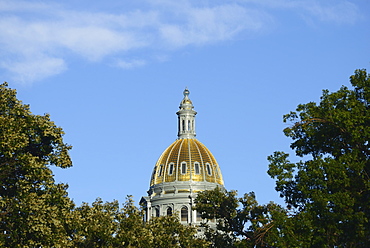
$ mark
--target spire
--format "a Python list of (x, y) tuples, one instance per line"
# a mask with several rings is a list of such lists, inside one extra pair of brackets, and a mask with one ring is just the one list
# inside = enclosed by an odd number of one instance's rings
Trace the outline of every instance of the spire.
[(190, 91), (186, 88), (183, 93), (184, 97), (179, 106), (180, 110), (176, 113), (178, 116), (178, 137), (179, 139), (184, 138), (195, 138), (196, 134), (195, 129), (195, 115), (198, 113), (194, 110), (193, 109), (194, 107), (191, 100), (189, 98)]

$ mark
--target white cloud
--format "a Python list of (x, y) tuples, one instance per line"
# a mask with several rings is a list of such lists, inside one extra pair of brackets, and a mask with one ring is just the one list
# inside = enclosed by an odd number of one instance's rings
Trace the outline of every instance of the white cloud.
[(239, 2), (265, 6), (271, 8), (277, 8), (291, 10), (301, 14), (305, 20), (309, 19), (312, 20), (313, 18), (319, 21), (331, 22), (341, 24), (347, 23), (352, 24), (360, 18), (360, 12), (356, 4), (350, 1), (346, 0), (327, 0), (323, 1), (319, 0), (239, 0)]
[(130, 50), (145, 45), (145, 43), (137, 39), (134, 35), (127, 32), (119, 32), (102, 27), (87, 26), (85, 27), (72, 27), (61, 29), (57, 35), (58, 40), (55, 40), (55, 44), (57, 44), (72, 51), (93, 61), (97, 61), (106, 56), (117, 52)]
[(252, 11), (238, 5), (223, 5), (221, 6), (202, 8), (189, 8), (184, 10), (183, 15), (186, 19), (180, 26), (178, 23), (161, 25), (163, 26), (159, 29), (164, 40), (171, 46), (180, 47), (192, 44), (200, 45), (204, 44), (233, 39), (238, 34), (244, 31), (254, 32), (259, 30), (269, 23), (270, 17), (260, 11)]
[(112, 13), (72, 10), (60, 4), (49, 4), (36, 1), (12, 1), (0, 0), (0, 67), (11, 73), (14, 79), (30, 82), (61, 73), (67, 68), (68, 56), (79, 56), (90, 61), (98, 62), (104, 59), (121, 61), (117, 65), (126, 69), (145, 65), (147, 58), (143, 57), (136, 60), (129, 61), (126, 57), (132, 57), (132, 53), (139, 51), (143, 54), (150, 54), (150, 50), (168, 53), (172, 50), (191, 45), (203, 45), (235, 39), (242, 34), (244, 37), (266, 29), (270, 26), (274, 17), (268, 13), (268, 8), (281, 8), (300, 11), (320, 20), (338, 22), (353, 22), (358, 11), (355, 5), (347, 1), (324, 5), (317, 1), (311, 0), (257, 0), (202, 1), (182, 0), (175, 1), (165, 0), (142, 0), (142, 6), (146, 8), (123, 12), (118, 10)]
[(322, 21), (333, 22), (341, 24), (344, 23), (348, 23), (353, 24), (359, 17), (358, 9), (356, 5), (347, 1), (343, 1), (334, 3), (330, 3), (326, 2), (325, 4), (320, 3), (315, 1), (311, 4), (305, 6), (305, 9), (311, 14), (315, 16)]
[(4, 61), (0, 63), (0, 67), (1, 67), (7, 70), (13, 75), (12, 78), (17, 82), (21, 84), (27, 84), (30, 82), (41, 80), (50, 76), (58, 74), (64, 71), (67, 67), (63, 59), (44, 56), (39, 57), (25, 58), (20, 60)]
[(143, 66), (146, 65), (146, 61), (142, 60), (128, 60), (126, 61), (122, 60), (118, 60), (116, 64), (116, 66), (124, 69), (130, 69)]
[[(50, 10), (51, 4), (47, 4), (38, 2), (22, 1), (5, 0), (1, 0), (3, 1), (0, 1), (0, 11), (13, 11), (18, 12), (41, 11)], [(59, 7), (56, 5), (54, 5), (54, 9), (55, 8)]]

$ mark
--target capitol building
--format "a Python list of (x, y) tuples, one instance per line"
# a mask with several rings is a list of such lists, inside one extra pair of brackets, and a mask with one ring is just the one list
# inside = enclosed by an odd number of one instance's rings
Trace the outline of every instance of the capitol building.
[(199, 213), (192, 209), (193, 204), (198, 192), (206, 190), (211, 190), (217, 187), (224, 189), (224, 184), (221, 171), (219, 165), (210, 150), (196, 138), (196, 124), (195, 117), (197, 113), (194, 109), (193, 103), (189, 98), (190, 91), (186, 88), (183, 93), (185, 95), (180, 103), (178, 114), (178, 138), (166, 148), (157, 161), (151, 174), (150, 185), (147, 196), (142, 197), (140, 203), (144, 207), (145, 213), (144, 220), (148, 221), (153, 217), (178, 214), (180, 222), (184, 224), (190, 224), (196, 226), (200, 224), (202, 220)]

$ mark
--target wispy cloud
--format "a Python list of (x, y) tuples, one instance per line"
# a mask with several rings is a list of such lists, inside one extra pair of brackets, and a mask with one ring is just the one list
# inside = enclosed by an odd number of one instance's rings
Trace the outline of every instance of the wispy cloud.
[(67, 67), (65, 62), (63, 59), (51, 57), (52, 56), (47, 56), (39, 55), (39, 57), (31, 57), (33, 58), (27, 57), (22, 59), (16, 60), (10, 60), (1, 62), (0, 65), (2, 67), (12, 74), (12, 78), (17, 82), (22, 84), (26, 84), (31, 82), (44, 79), (46, 77), (55, 75), (60, 73), (64, 71)]
[(30, 83), (65, 71), (68, 67), (69, 56), (79, 56), (89, 61), (98, 62), (106, 58), (118, 61), (116, 65), (122, 68), (127, 69), (143, 66), (150, 62), (145, 57), (134, 60), (126, 59), (138, 51), (159, 51), (163, 54), (172, 52), (172, 50), (194, 45), (199, 46), (235, 39), (241, 35), (246, 36), (257, 33), (268, 28), (273, 21), (274, 17), (266, 7), (293, 9), (298, 9), (317, 19), (338, 22), (349, 22), (355, 18), (357, 10), (355, 5), (347, 1), (342, 1), (333, 5), (323, 5), (316, 1), (306, 0), (297, 1), (283, 0), (258, 0), (200, 1), (183, 0), (175, 1), (161, 0), (143, 1), (146, 9), (127, 10), (121, 13), (117, 11), (113, 13), (71, 10), (69, 6), (53, 3), (49, 4), (30, 1), (0, 1), (0, 68), (11, 75), (12, 79), (24, 83)]
[(239, 3), (252, 4), (263, 6), (269, 8), (277, 8), (281, 9), (290, 10), (300, 14), (304, 19), (314, 19), (318, 21), (331, 22), (339, 24), (352, 24), (357, 21), (360, 17), (360, 12), (358, 6), (352, 2), (347, 0), (327, 0), (323, 1), (319, 0), (239, 0)]
[(203, 8), (197, 8), (191, 7), (183, 9), (181, 14), (184, 18), (184, 20), (178, 23), (164, 23), (159, 29), (162, 39), (169, 45), (176, 47), (180, 47), (193, 44), (196, 45), (200, 45), (232, 39), (242, 32), (255, 32), (266, 27), (265, 25), (270, 22), (270, 17), (262, 11), (250, 10), (242, 6), (233, 4)]
[(305, 8), (308, 12), (322, 21), (333, 22), (340, 24), (345, 23), (353, 24), (359, 17), (359, 12), (358, 7), (354, 4), (350, 2), (346, 1), (340, 2), (342, 1), (336, 1), (335, 3), (328, 1), (323, 5), (318, 2), (314, 2), (311, 4), (305, 6)]
[(144, 66), (146, 63), (146, 61), (144, 60), (123, 60), (119, 59), (116, 63), (116, 66), (125, 69), (132, 69), (132, 68)]

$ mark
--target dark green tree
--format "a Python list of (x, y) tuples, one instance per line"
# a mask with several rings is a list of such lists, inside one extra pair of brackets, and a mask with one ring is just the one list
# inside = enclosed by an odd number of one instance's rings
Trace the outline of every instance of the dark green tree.
[(123, 247), (152, 247), (152, 235), (151, 233), (143, 222), (144, 217), (144, 213), (140, 209), (135, 206), (131, 196), (128, 196), (126, 201), (121, 210), (121, 213), (117, 219), (117, 221), (119, 224), (119, 229), (116, 237), (119, 243), (123, 245)]
[(1, 184), (0, 191), (0, 247), (66, 247), (70, 245), (68, 234), (65, 227), (68, 223), (69, 212), (73, 208), (73, 204), (67, 196), (67, 185), (55, 184), (50, 166), (52, 165), (63, 168), (72, 166), (68, 151), (71, 147), (63, 142), (63, 131), (50, 120), (49, 115), (35, 115), (30, 112), (29, 106), (24, 104), (16, 98), (16, 91), (9, 88), (6, 82), (0, 85), (0, 180)]
[(313, 102), (298, 105), (296, 112), (292, 112), (284, 116), (284, 122), (289, 122), (293, 124), (284, 130), (285, 135), (293, 140), (291, 147), (302, 160), (298, 162), (290, 162), (288, 153), (276, 152), (268, 158), (270, 162), (268, 173), (272, 177), (276, 179), (276, 190), (281, 193), (289, 207), (296, 213), (294, 217), (296, 230), (306, 247), (370, 247), (370, 241), (370, 149), (370, 77), (365, 70), (356, 70), (355, 74), (349, 78), (353, 88), (352, 90), (344, 86), (336, 92), (331, 93), (324, 89), (319, 105)]
[(120, 247), (115, 237), (119, 229), (119, 225), (118, 220), (121, 214), (119, 207), (119, 203), (116, 201), (103, 203), (103, 201), (99, 197), (91, 206), (85, 202), (79, 207), (75, 208), (72, 214), (73, 218), (72, 219), (73, 223), (71, 225), (73, 235), (71, 235), (74, 248), (75, 247)]
[(188, 225), (184, 225), (179, 222), (178, 216), (163, 216), (152, 218), (146, 226), (150, 233), (150, 236), (152, 241), (150, 247), (161, 247), (168, 248), (175, 247), (190, 248), (195, 247), (200, 248), (204, 247), (209, 247), (209, 243), (202, 239), (195, 236), (197, 231), (195, 227)]
[(143, 212), (135, 206), (131, 196), (128, 196), (126, 202), (120, 210), (118, 201), (104, 203), (98, 198), (91, 206), (86, 203), (72, 211), (74, 216), (72, 242), (74, 247), (140, 247), (144, 248), (159, 247), (167, 248), (178, 247), (208, 247), (208, 243), (204, 240), (195, 237), (196, 230), (194, 227), (182, 225), (176, 216), (165, 216), (153, 218), (147, 223), (143, 223)]
[[(204, 226), (206, 227), (205, 237), (212, 243), (211, 247), (294, 247), (295, 244), (290, 237), (289, 227), (291, 226), (287, 211), (278, 205), (272, 202), (265, 205), (259, 205), (256, 200), (253, 192), (246, 194), (238, 199), (236, 191), (225, 191), (215, 187), (215, 189), (198, 193), (196, 200), (196, 206), (193, 208), (202, 213), (202, 217), (206, 222)], [(209, 225), (209, 221), (216, 219), (216, 230)]]

